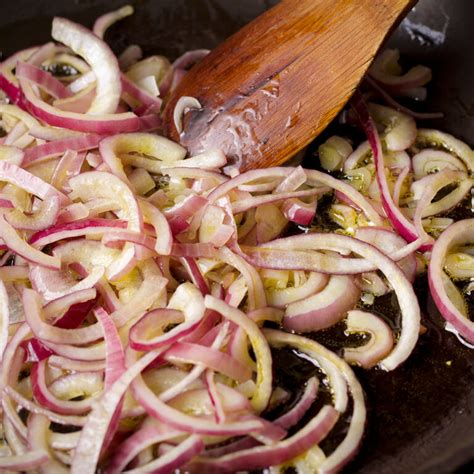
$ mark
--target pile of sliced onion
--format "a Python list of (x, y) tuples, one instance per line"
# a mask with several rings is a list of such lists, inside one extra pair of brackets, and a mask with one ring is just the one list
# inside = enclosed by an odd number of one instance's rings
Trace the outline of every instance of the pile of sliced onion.
[[(5, 134), (0, 140), (0, 387), (2, 439), (0, 470), (80, 473), (159, 472), (234, 472), (269, 468), (278, 473), (289, 467), (305, 472), (338, 472), (355, 454), (363, 436), (366, 413), (363, 391), (349, 364), (391, 371), (404, 362), (415, 348), (420, 332), (420, 308), (412, 284), (426, 262), (433, 301), (460, 340), (474, 343), (474, 324), (469, 318), (467, 299), (474, 277), (473, 218), (453, 223), (448, 212), (465, 201), (473, 187), (474, 151), (452, 136), (433, 130), (419, 130), (411, 115), (377, 104), (366, 104), (360, 94), (352, 103), (369, 140), (356, 147), (343, 137), (333, 137), (320, 147), (322, 167), (343, 177), (297, 167), (279, 167), (225, 175), (227, 159), (217, 148), (189, 158), (185, 148), (160, 135), (163, 96), (174, 90), (188, 68), (207, 54), (207, 50), (190, 51), (172, 63), (158, 55), (142, 59), (142, 50), (133, 44), (117, 59), (103, 39), (108, 27), (134, 12), (129, 5), (98, 18), (92, 31), (61, 17), (53, 20), (52, 37), (56, 42), (21, 51), (0, 64), (0, 87), (9, 98), (0, 104), (0, 123)], [(419, 66), (404, 74), (397, 70), (398, 53), (389, 51), (377, 60), (370, 73), (382, 96), (419, 94), (431, 72)], [(318, 366), (319, 374), (291, 393), (278, 385), (272, 349), (284, 347)], [(365, 336), (361, 346), (342, 345), (342, 358), (302, 334), (332, 327), (348, 336), (354, 333)], [(400, 310), (397, 324), (392, 325), (370, 308), (377, 297), (393, 292)], [(182, 131), (182, 115), (201, 104), (193, 97), (180, 98), (171, 125)], [(348, 423), (344, 436), (333, 436), (333, 427), (339, 419)], [(69, 67), (70, 76), (54, 77), (50, 72), (57, 65)], [(320, 222), (326, 215), (339, 230), (330, 233)], [(322, 403), (317, 399), (320, 384), (332, 395)], [(280, 417), (267, 416), (277, 407)]]

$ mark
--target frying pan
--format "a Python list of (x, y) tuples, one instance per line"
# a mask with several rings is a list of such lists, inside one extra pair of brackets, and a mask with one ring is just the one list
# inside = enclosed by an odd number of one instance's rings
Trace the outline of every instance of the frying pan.
[[(424, 315), (423, 323), (428, 329), (411, 358), (393, 373), (356, 371), (366, 391), (369, 413), (367, 431), (360, 452), (344, 472), (371, 474), (408, 473), (413, 474), (474, 473), (474, 352), (460, 344), (455, 336), (443, 330), (442, 321), (429, 298), (424, 284), (417, 289)], [(398, 47), (409, 64), (419, 62), (433, 67), (434, 80), (430, 89), (428, 109), (445, 112), (445, 117), (429, 125), (449, 131), (474, 146), (474, 55), (471, 50), (474, 28), (474, 2), (470, 0), (421, 0), (416, 8), (392, 35), (388, 45)], [(128, 44), (140, 44), (146, 54), (157, 53), (173, 58), (188, 49), (213, 47), (254, 17), (275, 4), (277, 0), (133, 0), (136, 14), (112, 28), (105, 38), (118, 53)], [(52, 15), (61, 15), (89, 25), (99, 14), (125, 4), (124, 0), (2, 0), (0, 12), (0, 51), (5, 57), (17, 50), (49, 40)], [(298, 379), (298, 367), (287, 364), (288, 379)], [(311, 166), (314, 159), (310, 148), (303, 165)]]

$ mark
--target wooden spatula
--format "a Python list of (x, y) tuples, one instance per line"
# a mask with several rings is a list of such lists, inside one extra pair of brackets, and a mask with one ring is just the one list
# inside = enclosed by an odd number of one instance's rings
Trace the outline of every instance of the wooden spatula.
[(184, 132), (179, 135), (171, 124), (167, 133), (171, 138), (178, 140), (194, 154), (213, 148), (221, 148), (241, 171), (281, 164), (309, 143), (334, 117), (348, 100), (363, 77), (386, 36), (416, 2), (415, 0), (282, 0), (279, 4), (258, 17), (215, 49), (198, 64), (190, 70), (171, 97), (165, 110), (165, 123), (172, 124), (174, 106), (181, 96), (197, 97), (202, 106), (202, 110), (192, 110), (184, 115)]

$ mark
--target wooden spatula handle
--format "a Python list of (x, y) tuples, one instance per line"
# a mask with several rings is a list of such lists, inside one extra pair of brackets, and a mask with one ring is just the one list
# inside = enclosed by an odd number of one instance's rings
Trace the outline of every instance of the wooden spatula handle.
[[(214, 50), (187, 74), (171, 99), (165, 111), (168, 124), (177, 99), (184, 95), (194, 96), (202, 103), (203, 110), (186, 114), (185, 131), (180, 140), (194, 154), (210, 148), (222, 148), (241, 170), (280, 164), (309, 143), (332, 119), (347, 101), (365, 73), (370, 63), (389, 31), (416, 1), (413, 0), (285, 0), (250, 23)], [(177, 140), (177, 134), (171, 129), (167, 133)]]

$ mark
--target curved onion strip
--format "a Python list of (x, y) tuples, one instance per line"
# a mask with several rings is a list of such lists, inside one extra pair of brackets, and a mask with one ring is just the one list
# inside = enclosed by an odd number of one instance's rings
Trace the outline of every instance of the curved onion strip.
[(99, 235), (116, 228), (123, 228), (127, 227), (127, 223), (121, 220), (115, 219), (111, 219), (95, 218), (74, 222), (58, 224), (42, 231), (37, 232), (30, 238), (29, 242), (36, 248), (41, 248), (47, 245), (61, 240), (90, 235)]
[[(151, 350), (177, 342), (179, 339), (188, 335), (201, 323), (202, 318), (195, 318), (187, 321), (183, 321), (184, 317), (181, 311), (165, 308), (158, 308), (146, 314), (131, 327), (129, 335), (129, 344), (132, 349), (139, 350)], [(178, 324), (178, 325), (166, 332), (163, 331), (170, 324)], [(151, 338), (145, 337), (148, 331), (156, 335)]]
[(257, 366), (257, 373), (256, 388), (251, 400), (253, 408), (259, 413), (265, 409), (269, 402), (272, 390), (272, 359), (268, 344), (257, 325), (251, 320), (241, 311), (208, 294), (204, 299), (206, 307), (219, 313), (225, 318), (241, 327), (247, 334), (253, 349), (255, 355)]
[(74, 131), (78, 131), (101, 134), (106, 134), (126, 132), (132, 132), (140, 130), (153, 129), (157, 128), (160, 124), (161, 120), (159, 116), (155, 114), (146, 115), (139, 117), (130, 112), (113, 114), (115, 113), (90, 116), (85, 114), (63, 111), (40, 100), (35, 94), (30, 84), (25, 79), (20, 79), (21, 86), (27, 103), (28, 110), (37, 118), (52, 126), (67, 128)]
[(4, 216), (0, 215), (0, 236), (3, 240), (10, 250), (12, 250), (17, 254), (21, 256), (26, 260), (37, 265), (54, 270), (59, 270), (61, 266), (61, 262), (59, 258), (45, 254), (27, 243), (21, 238), (13, 227), (5, 220)]
[(290, 334), (275, 330), (265, 329), (264, 333), (270, 344), (275, 347), (291, 346), (302, 352), (314, 360), (321, 364), (326, 360), (333, 364), (345, 379), (350, 390), (353, 400), (353, 411), (350, 423), (349, 428), (344, 439), (330, 456), (328, 456), (324, 463), (320, 468), (322, 473), (326, 473), (335, 472), (348, 462), (357, 449), (362, 437), (366, 419), (366, 411), (363, 391), (361, 386), (350, 367), (341, 359), (323, 346), (316, 342), (307, 338)]
[(415, 226), (404, 216), (394, 202), (389, 189), (387, 179), (385, 172), (384, 160), (382, 147), (378, 132), (365, 102), (361, 94), (356, 92), (352, 102), (372, 149), (376, 170), (377, 183), (379, 187), (381, 194), (383, 208), (392, 224), (402, 237), (409, 242), (416, 240), (418, 236)]
[(212, 458), (197, 458), (192, 464), (194, 472), (202, 469), (207, 473), (213, 473), (229, 471), (233, 472), (245, 469), (257, 469), (272, 465), (280, 464), (303, 453), (312, 446), (318, 443), (326, 437), (336, 422), (338, 417), (338, 413), (331, 405), (325, 405), (317, 415), (303, 428), (294, 435), (282, 441), (277, 442), (272, 446), (265, 446), (246, 449), (222, 456), (216, 459)]
[(291, 331), (302, 332), (318, 331), (332, 326), (344, 318), (346, 312), (355, 306), (360, 296), (360, 290), (350, 276), (334, 275), (330, 277), (327, 285), (319, 292), (299, 301), (291, 303), (286, 307), (285, 315), (282, 322), (284, 328)]
[(251, 367), (245, 366), (229, 355), (223, 352), (216, 350), (197, 344), (181, 342), (177, 342), (165, 353), (165, 359), (172, 362), (181, 362), (195, 364), (202, 364), (215, 371), (223, 374), (234, 380), (241, 382), (248, 380), (251, 376)]
[(41, 472), (46, 474), (51, 472), (57, 474), (67, 474), (67, 468), (51, 454), (48, 442), (48, 435), (51, 422), (46, 416), (39, 414), (30, 414), (28, 422), (28, 444), (31, 449), (42, 449), (50, 453), (50, 458), (48, 463), (40, 468)]
[(166, 474), (177, 470), (189, 462), (195, 456), (204, 450), (204, 443), (199, 435), (191, 435), (185, 440), (156, 459), (140, 467), (125, 471), (130, 474), (146, 474), (152, 472), (155, 474)]
[(4, 388), (4, 392), (16, 402), (20, 406), (33, 413), (43, 415), (45, 416), (53, 422), (63, 425), (76, 426), (81, 427), (85, 425), (87, 419), (86, 417), (70, 415), (61, 415), (31, 401), (26, 398), (10, 386)]
[[(315, 251), (310, 237), (298, 235), (279, 239), (263, 244), (257, 247), (242, 246), (242, 255), (248, 262), (257, 267), (264, 268), (314, 271), (329, 274), (355, 274), (376, 270), (374, 264), (369, 261), (358, 258), (351, 258), (327, 254)], [(390, 259), (397, 262), (409, 256), (422, 245), (423, 240), (417, 240), (390, 255)], [(213, 254), (202, 251), (203, 256), (212, 258)], [(330, 240), (330, 236), (326, 233), (326, 237), (319, 237), (323, 240)], [(331, 249), (337, 251), (342, 250), (331, 247)]]
[(15, 75), (19, 78), (24, 78), (38, 85), (46, 92), (55, 98), (66, 98), (70, 96), (71, 92), (57, 79), (48, 72), (35, 66), (32, 64), (19, 61), (16, 66)]
[[(423, 212), (440, 190), (450, 184), (464, 180), (468, 181), (467, 186), (463, 190), (465, 195), (471, 187), (473, 185), (463, 172), (446, 170), (423, 178), (424, 186), (422, 189), (422, 193), (418, 200), (413, 220), (420, 237), (430, 238), (424, 229), (422, 222)], [(447, 198), (450, 195), (443, 197), (443, 200)]]
[(82, 26), (63, 18), (56, 17), (53, 21), (52, 28), (52, 37), (56, 40), (70, 47), (75, 53), (84, 58), (94, 72), (96, 79), (96, 88), (97, 94), (88, 112), (93, 115), (102, 114), (110, 114), (116, 111), (119, 101), (121, 93), (120, 71), (116, 57), (107, 45), (90, 31)]
[(59, 198), (61, 205), (70, 204), (70, 199), (62, 193), (49, 184), (25, 170), (11, 163), (0, 161), (0, 181), (5, 181), (21, 188), (28, 192), (37, 196), (42, 200), (46, 200), (50, 197), (55, 196)]
[(415, 180), (418, 180), (428, 175), (445, 169), (449, 169), (467, 172), (467, 169), (465, 165), (460, 159), (445, 151), (429, 148), (421, 151), (412, 157), (413, 171)]
[(345, 332), (347, 334), (366, 332), (370, 333), (370, 340), (361, 346), (355, 347), (346, 347), (344, 350), (344, 358), (347, 362), (357, 364), (365, 368), (370, 368), (376, 365), (382, 359), (390, 353), (394, 343), (392, 331), (388, 325), (380, 318), (374, 314), (358, 310), (353, 310), (348, 312), (346, 322), (347, 328)]
[(464, 316), (450, 299), (446, 291), (443, 281), (443, 265), (450, 249), (458, 245), (474, 241), (474, 219), (467, 219), (457, 222), (451, 225), (443, 232), (434, 245), (432, 250), (431, 259), (428, 269), (428, 280), (431, 294), (436, 305), (441, 314), (469, 342), (474, 343), (474, 322), (468, 319)]
[(7, 291), (4, 284), (0, 278), (0, 362), (2, 361), (4, 352), (6, 348), (8, 342), (9, 334), (8, 330), (10, 321), (9, 320), (9, 304)]
[(474, 173), (474, 152), (467, 144), (447, 133), (431, 129), (418, 129), (417, 136), (417, 143), (433, 145), (434, 144), (443, 148), (456, 155), (466, 166), (471, 174)]
[(125, 370), (125, 355), (120, 338), (113, 320), (109, 314), (102, 308), (98, 308), (93, 312), (102, 327), (106, 348), (106, 359), (105, 382), (105, 390), (109, 389)]
[(289, 286), (283, 289), (273, 289), (273, 288), (266, 290), (268, 305), (282, 308), (289, 304), (303, 299), (322, 290), (326, 285), (328, 281), (327, 275), (315, 272), (310, 272), (308, 277), (304, 283), (298, 286)]
[(106, 470), (106, 474), (120, 474), (130, 462), (144, 449), (148, 446), (170, 440), (177, 437), (182, 434), (180, 431), (175, 431), (155, 422), (153, 425), (145, 425), (126, 439), (115, 452), (113, 457)]
[(335, 234), (320, 234), (316, 233), (296, 236), (279, 240), (284, 244), (291, 244), (293, 249), (301, 248), (301, 244), (308, 248), (337, 251), (342, 248), (348, 249), (354, 253), (359, 254), (384, 273), (388, 281), (397, 295), (402, 315), (402, 330), (396, 347), (388, 356), (381, 361), (380, 366), (386, 370), (392, 370), (405, 360), (413, 350), (418, 338), (420, 322), (420, 311), (418, 302), (412, 286), (400, 268), (395, 262), (373, 246), (359, 240), (347, 236)]
[(31, 451), (17, 455), (0, 457), (0, 469), (8, 471), (12, 470), (17, 471), (28, 471), (42, 466), (46, 464), (50, 460), (50, 456), (45, 450), (40, 449)]
[[(366, 198), (351, 185), (322, 172), (315, 170), (305, 170), (308, 180), (307, 184), (314, 186), (328, 186), (343, 193), (351, 199), (366, 215), (375, 225), (382, 225), (382, 220), (376, 211)], [(262, 179), (275, 178), (285, 179), (292, 172), (292, 168), (288, 167), (274, 167), (274, 168), (259, 170), (251, 170), (227, 181), (217, 187), (209, 194), (208, 199), (211, 204), (230, 192), (233, 189), (244, 184), (247, 184), (253, 181)]]
[(232, 210), (234, 214), (240, 213), (252, 208), (260, 206), (265, 204), (272, 203), (289, 199), (293, 198), (314, 196), (315, 194), (319, 194), (325, 190), (318, 189), (318, 188), (311, 189), (298, 191), (276, 193), (265, 196), (258, 196), (252, 197), (242, 200), (237, 201), (232, 204)]
[(55, 355), (49, 356), (48, 362), (50, 366), (55, 367), (66, 370), (77, 372), (102, 371), (105, 367), (105, 362), (101, 360), (99, 361), (85, 361), (69, 359), (61, 356)]
[(46, 143), (28, 148), (25, 152), (25, 156), (23, 165), (26, 166), (39, 161), (49, 159), (53, 157), (63, 155), (67, 150), (78, 151), (86, 151), (96, 148), (102, 138), (100, 135), (92, 134), (86, 134), (79, 137), (70, 137)]
[(5, 214), (5, 218), (8, 223), (16, 229), (29, 230), (33, 230), (37, 231), (49, 227), (55, 223), (59, 212), (60, 206), (58, 196), (51, 196), (48, 200), (42, 201), (39, 205), (35, 213), (31, 215), (26, 215), (18, 209), (12, 211)]
[[(143, 224), (143, 218), (137, 201), (133, 193), (128, 186), (118, 178), (109, 173), (94, 171), (83, 173), (70, 179), (69, 184), (72, 190), (72, 195), (86, 201), (98, 197), (105, 198), (117, 201), (122, 211), (127, 222), (127, 229), (136, 232), (140, 232)], [(109, 265), (106, 270), (106, 276), (111, 280), (119, 278), (129, 271), (134, 263), (135, 255), (134, 247), (128, 242), (124, 247), (120, 256)]]
[(263, 429), (263, 424), (258, 420), (245, 420), (220, 424), (214, 422), (210, 420), (190, 416), (175, 409), (160, 400), (146, 384), (141, 375), (138, 375), (132, 383), (132, 392), (134, 397), (145, 409), (149, 415), (166, 424), (175, 429), (182, 430), (186, 432), (190, 432), (213, 435), (240, 435), (245, 434)]
[(305, 389), (300, 399), (293, 408), (275, 420), (275, 423), (283, 428), (287, 429), (297, 424), (314, 402), (317, 395), (319, 382), (316, 377), (312, 377), (307, 381)]
[(182, 120), (184, 115), (191, 109), (201, 109), (202, 107), (200, 103), (197, 98), (192, 97), (184, 96), (179, 98), (175, 106), (173, 114), (173, 118), (174, 124), (178, 134), (181, 134), (183, 130)]
[(250, 265), (240, 256), (234, 253), (226, 247), (222, 247), (218, 252), (219, 258), (226, 263), (236, 268), (243, 276), (246, 282), (249, 302), (249, 310), (259, 309), (267, 306), (265, 292), (263, 284), (259, 274), (255, 268)]
[(95, 35), (103, 40), (106, 30), (115, 23), (133, 14), (135, 9), (130, 5), (126, 5), (114, 11), (105, 14), (96, 19), (92, 30)]
[(97, 340), (103, 337), (102, 327), (98, 322), (90, 326), (76, 329), (64, 329), (53, 326), (43, 322), (42, 311), (39, 294), (30, 289), (24, 289), (22, 297), (25, 313), (26, 320), (35, 336), (43, 341), (47, 341), (55, 343), (76, 344), (83, 344)]
[[(199, 378), (206, 368), (205, 365), (197, 364), (190, 372), (174, 385), (159, 394), (159, 398), (164, 402), (168, 401), (177, 396)], [(227, 322), (220, 327), (210, 346), (211, 349), (220, 349), (227, 336), (229, 328), (229, 323)]]
[(46, 360), (43, 360), (33, 365), (31, 372), (31, 381), (34, 397), (42, 406), (52, 410), (60, 414), (69, 415), (81, 415), (90, 411), (95, 397), (91, 397), (84, 400), (78, 401), (61, 400), (55, 397), (50, 391), (46, 382)]
[(106, 437), (110, 437), (110, 427), (118, 408), (125, 393), (136, 376), (142, 372), (154, 359), (159, 356), (162, 350), (147, 353), (128, 368), (96, 404), (82, 430), (78, 444), (75, 451), (71, 468), (71, 474), (95, 474), (98, 461)]

